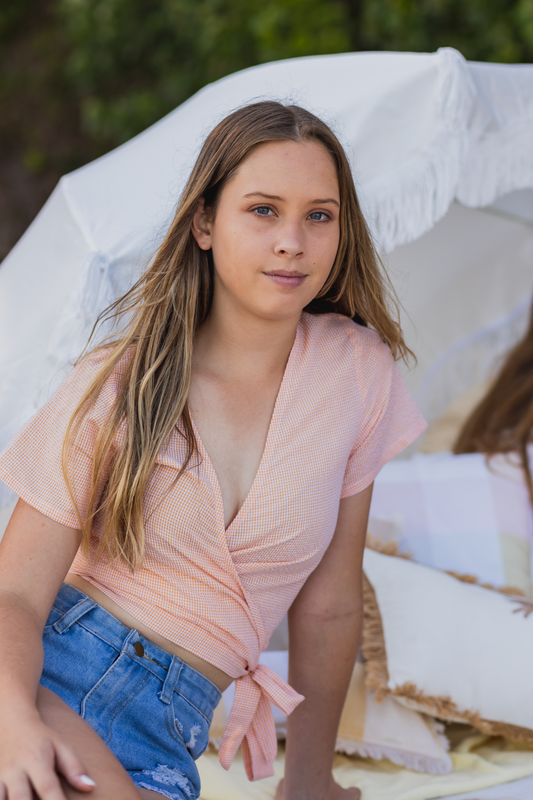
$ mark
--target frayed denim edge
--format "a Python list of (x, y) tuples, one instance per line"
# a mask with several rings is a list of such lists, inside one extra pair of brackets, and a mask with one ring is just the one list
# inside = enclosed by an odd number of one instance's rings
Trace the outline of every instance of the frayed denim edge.
[(173, 800), (181, 800), (185, 796), (189, 800), (193, 800), (193, 793), (191, 789), (189, 780), (181, 770), (164, 765), (159, 764), (154, 770), (143, 770), (132, 775), (132, 779), (145, 777), (145, 779), (150, 778), (157, 784), (162, 784), (168, 786), (172, 786), (179, 790), (179, 794), (171, 793), (167, 790), (160, 789), (159, 786), (147, 785), (145, 782), (135, 784), (141, 788), (146, 788), (159, 793)]
[(183, 800), (184, 796), (180, 789), (179, 794), (172, 794), (161, 788), (152, 784), (142, 782), (140, 783), (135, 783), (136, 788), (144, 788), (151, 791), (156, 792), (166, 797), (170, 800)]

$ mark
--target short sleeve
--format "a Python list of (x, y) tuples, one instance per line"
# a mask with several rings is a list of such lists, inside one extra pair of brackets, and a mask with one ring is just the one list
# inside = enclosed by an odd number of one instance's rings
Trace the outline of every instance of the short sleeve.
[[(62, 469), (62, 448), (68, 425), (74, 411), (106, 356), (105, 352), (97, 351), (88, 356), (75, 368), (50, 400), (15, 436), (0, 455), (0, 479), (28, 504), (53, 520), (72, 528), (80, 528), (78, 517), (67, 488)], [(95, 441), (101, 426), (106, 420), (116, 398), (117, 376), (112, 373), (92, 407), (83, 418), (76, 441), (69, 454), (68, 467), (72, 490), (81, 515), (86, 513), (91, 489)], [(104, 473), (99, 487), (101, 492), (107, 478)], [(113, 459), (109, 458), (107, 468)]]
[(357, 382), (362, 402), (360, 433), (348, 459), (340, 498), (349, 497), (361, 491), (371, 484), (383, 466), (418, 437), (425, 429), (427, 425), (405, 385), (388, 346), (374, 338), (368, 344), (364, 358), (357, 359)]

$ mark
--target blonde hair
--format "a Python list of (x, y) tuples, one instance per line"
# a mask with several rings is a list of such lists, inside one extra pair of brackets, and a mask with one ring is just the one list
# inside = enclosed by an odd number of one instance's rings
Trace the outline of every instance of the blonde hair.
[[(187, 443), (187, 457), (176, 479), (177, 481), (198, 449), (187, 407), (194, 335), (209, 314), (213, 289), (213, 265), (211, 253), (200, 249), (191, 233), (192, 218), (202, 197), (213, 213), (225, 184), (256, 146), (274, 141), (318, 141), (329, 151), (337, 170), (340, 194), (340, 238), (335, 261), (324, 287), (305, 310), (311, 313), (337, 312), (375, 329), (389, 346), (395, 358), (412, 355), (404, 342), (398, 319), (398, 307), (388, 280), (383, 272), (357, 198), (349, 163), (339, 140), (325, 123), (301, 107), (270, 101), (245, 106), (223, 119), (207, 137), (179, 202), (176, 214), (151, 266), (129, 292), (110, 306), (98, 320), (127, 317), (131, 320), (119, 338), (107, 343), (108, 355), (75, 410), (67, 431), (63, 452), (63, 469), (72, 499), (76, 507), (68, 476), (68, 455), (85, 414), (94, 403), (111, 372), (130, 349), (132, 354), (107, 424), (98, 433), (95, 444), (92, 484), (87, 513), (79, 517), (82, 534), (82, 550), (87, 553), (93, 521), (98, 512), (104, 511), (104, 526), (97, 556), (119, 557), (134, 570), (142, 564), (144, 549), (143, 496), (157, 455), (179, 420)], [(112, 452), (116, 430), (126, 420), (125, 440), (114, 457), (101, 499), (97, 503), (97, 489), (101, 484)], [(391, 300), (395, 317), (388, 311)]]

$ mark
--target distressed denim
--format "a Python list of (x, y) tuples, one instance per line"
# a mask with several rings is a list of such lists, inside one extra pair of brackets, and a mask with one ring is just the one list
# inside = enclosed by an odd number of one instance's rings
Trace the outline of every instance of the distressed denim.
[(45, 657), (41, 684), (52, 690), (93, 727), (122, 764), (138, 787), (149, 789), (173, 800), (195, 800), (200, 795), (200, 781), (195, 761), (207, 747), (213, 712), (222, 694), (211, 681), (176, 657), (168, 653), (119, 621), (90, 598), (70, 585), (64, 583), (55, 601), (43, 633)]

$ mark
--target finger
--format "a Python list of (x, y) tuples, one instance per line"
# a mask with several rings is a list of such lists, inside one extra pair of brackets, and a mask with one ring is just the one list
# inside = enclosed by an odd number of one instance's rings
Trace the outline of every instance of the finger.
[(22, 773), (16, 773), (6, 776), (5, 785), (5, 798), (16, 798), (16, 800), (32, 800), (33, 794), (32, 789), (26, 775)]
[(56, 771), (47, 765), (34, 770), (30, 776), (33, 788), (35, 793), (40, 800), (67, 800), (62, 789)]
[(7, 800), (7, 790), (4, 783), (0, 782), (0, 800)]
[(91, 791), (96, 785), (93, 779), (85, 773), (83, 765), (74, 752), (67, 746), (61, 742), (55, 743), (56, 757), (56, 766), (59, 773), (76, 789), (84, 792)]

